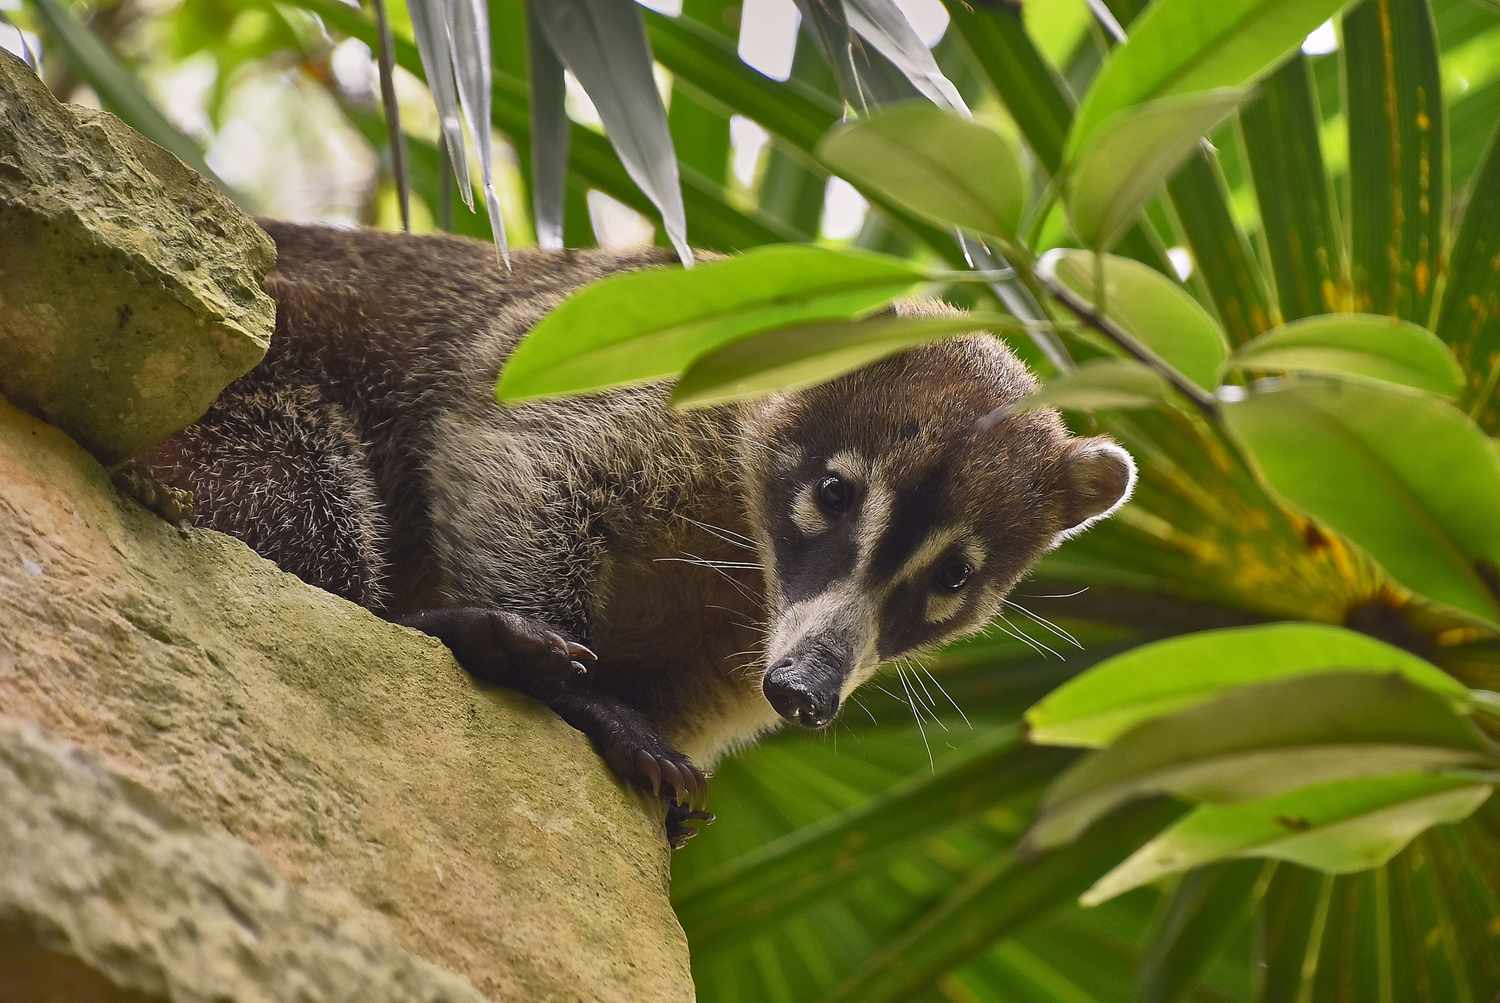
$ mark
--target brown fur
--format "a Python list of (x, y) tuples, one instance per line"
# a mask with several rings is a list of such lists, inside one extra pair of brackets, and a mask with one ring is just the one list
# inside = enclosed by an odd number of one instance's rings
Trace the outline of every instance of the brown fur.
[[(669, 740), (704, 760), (776, 723), (761, 691), (767, 633), (787, 600), (781, 557), (811, 546), (784, 522), (786, 497), (835, 450), (852, 448), (878, 460), (895, 497), (930, 505), (929, 517), (971, 522), (990, 555), (959, 616), (938, 626), (920, 621), (901, 633), (919, 597), (890, 590), (879, 644), (881, 658), (980, 627), (1026, 568), (1075, 523), (1100, 512), (1119, 471), (1076, 468), (1077, 448), (1051, 411), (1006, 417), (981, 429), (979, 418), (1018, 399), (1035, 386), (1023, 366), (995, 339), (970, 336), (910, 352), (820, 387), (751, 404), (684, 413), (670, 410), (660, 385), (505, 409), (492, 399), (497, 372), (519, 339), (572, 290), (609, 273), (668, 263), (667, 251), (517, 252), (509, 276), (497, 268), (490, 246), (465, 240), (265, 223), (280, 252), (268, 289), (278, 302), (277, 330), (267, 360), (231, 388), (207, 416), (149, 458), (158, 476), (200, 495), (199, 522), (238, 536), (291, 572), (391, 617), (430, 606), (494, 606), (535, 620), (592, 646), (602, 658), (588, 685), (644, 712)], [(685, 562), (686, 555), (720, 561), (764, 561), (778, 569), (717, 569)]]

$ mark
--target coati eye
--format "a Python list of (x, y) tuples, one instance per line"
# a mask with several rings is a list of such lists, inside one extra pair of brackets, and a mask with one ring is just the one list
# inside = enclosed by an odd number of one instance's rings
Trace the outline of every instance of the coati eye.
[(936, 587), (941, 590), (955, 592), (963, 588), (970, 578), (974, 569), (970, 564), (964, 561), (953, 561), (944, 565), (937, 574), (935, 580)]
[(823, 478), (817, 485), (816, 497), (821, 508), (830, 515), (838, 515), (847, 510), (852, 502), (854, 492), (849, 482), (835, 475), (830, 475)]

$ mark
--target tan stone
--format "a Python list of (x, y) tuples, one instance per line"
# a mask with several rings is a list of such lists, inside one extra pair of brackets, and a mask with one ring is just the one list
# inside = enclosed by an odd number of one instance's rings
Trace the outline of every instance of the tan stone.
[(524, 698), (478, 690), (440, 645), (285, 575), (232, 539), (205, 531), (175, 529), (115, 496), (101, 467), (64, 435), (0, 401), (0, 713), (29, 720), (93, 752), (110, 769), (154, 792), (195, 826), (222, 830), (252, 845), (320, 911), (459, 973), (494, 1000), (672, 1001), (693, 998), (685, 939), (667, 900), (667, 854), (656, 811), (621, 789), (581, 735)]
[(136, 454), (198, 419), (227, 384), (250, 369), (264, 355), (274, 324), (274, 304), (260, 284), (275, 259), (271, 240), (225, 196), (184, 164), (107, 113), (59, 103), (23, 62), (0, 49), (0, 391), (12, 402), (60, 426), (108, 463)]
[(273, 872), (253, 848), (220, 832), (186, 825), (147, 790), (110, 774), (77, 747), (47, 737), (32, 723), (0, 717), (0, 861), (0, 989), (0, 1003), (213, 1003), (230, 999), (247, 1003), (484, 1003), (483, 997), (463, 979), (401, 951), (353, 923), (334, 921)]

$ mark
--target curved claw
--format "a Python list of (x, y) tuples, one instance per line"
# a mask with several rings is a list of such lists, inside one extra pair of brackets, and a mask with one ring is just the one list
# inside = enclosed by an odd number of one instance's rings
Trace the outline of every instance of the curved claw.
[(566, 653), (570, 659), (577, 661), (598, 662), (598, 655), (585, 645), (570, 641), (564, 641)]
[(682, 772), (674, 765), (665, 759), (659, 760), (663, 784), (670, 789), (673, 802), (679, 804), (683, 803), (686, 791)]
[(660, 797), (663, 775), (657, 759), (644, 750), (636, 751), (635, 760), (636, 766), (642, 776), (649, 781), (653, 796)]
[(574, 660), (569, 663), (574, 670), (576, 676), (583, 676), (587, 674), (588, 670), (587, 666), (576, 660)]

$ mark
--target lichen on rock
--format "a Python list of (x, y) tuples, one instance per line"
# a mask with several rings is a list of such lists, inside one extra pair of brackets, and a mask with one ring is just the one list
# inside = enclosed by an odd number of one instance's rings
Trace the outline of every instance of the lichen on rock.
[(265, 354), (274, 325), (274, 304), (260, 284), (274, 262), (274, 245), (255, 223), (201, 176), (109, 114), (59, 102), (23, 62), (0, 49), (0, 359), (0, 391), (14, 403), (58, 425), (108, 463), (132, 456), (198, 419), (227, 384), (250, 369)]

